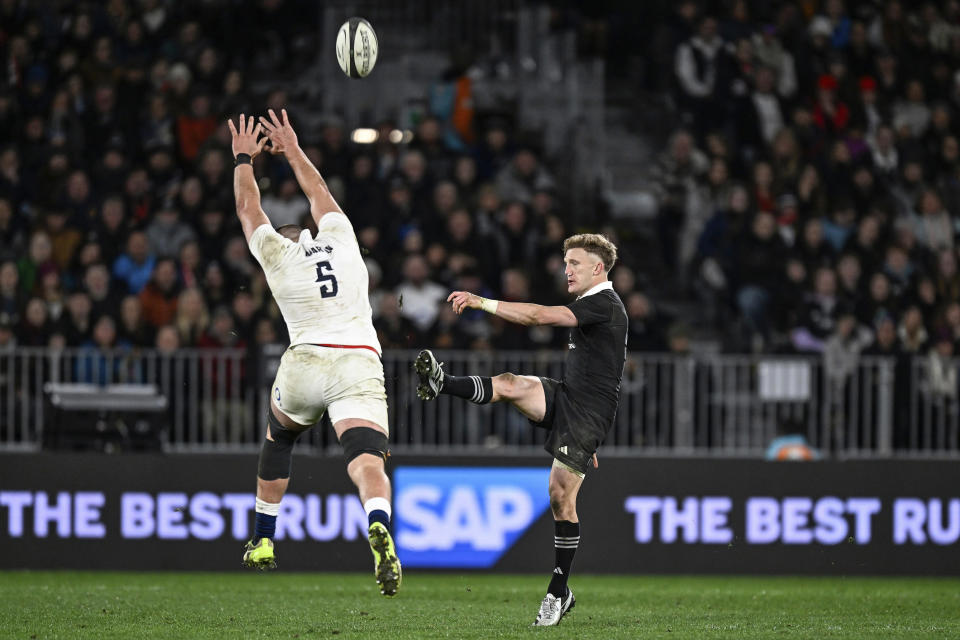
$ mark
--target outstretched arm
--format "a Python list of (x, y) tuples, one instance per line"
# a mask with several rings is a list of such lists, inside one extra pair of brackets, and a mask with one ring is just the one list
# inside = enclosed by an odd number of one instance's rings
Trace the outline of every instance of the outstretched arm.
[(298, 144), (297, 135), (290, 124), (286, 109), (281, 109), (282, 121), (271, 108), (268, 112), (270, 119), (260, 116), (260, 122), (271, 142), (271, 153), (283, 153), (290, 165), (301, 188), (309, 200), (312, 217), (317, 225), (327, 212), (343, 212), (333, 197), (319, 172)]
[(481, 309), (511, 322), (527, 326), (546, 325), (554, 326), (571, 327), (577, 326), (578, 322), (572, 311), (567, 306), (546, 306), (530, 303), (515, 303), (487, 299), (466, 291), (455, 291), (449, 295), (447, 301), (452, 303), (454, 311), (459, 315), (467, 308)]
[[(255, 229), (264, 224), (270, 223), (261, 206), (260, 195), (251, 162), (237, 164), (234, 173), (234, 188), (237, 213), (245, 236), (248, 242)], [(231, 119), (227, 122), (232, 135), (232, 150), (235, 158), (240, 154), (246, 154), (252, 159), (264, 148), (267, 138), (262, 138), (258, 143), (257, 139), (261, 132), (261, 125), (256, 125), (253, 116), (248, 121), (242, 113), (239, 118), (239, 131)]]

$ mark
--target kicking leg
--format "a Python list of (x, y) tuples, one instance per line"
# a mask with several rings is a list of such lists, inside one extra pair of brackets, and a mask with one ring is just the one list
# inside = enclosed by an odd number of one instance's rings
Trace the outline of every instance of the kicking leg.
[(576, 498), (583, 480), (583, 475), (554, 459), (549, 481), (550, 503), (555, 522), (555, 566), (548, 589), (534, 625), (539, 626), (552, 626), (558, 624), (565, 613), (574, 607), (575, 599), (567, 584), (573, 561), (580, 540), (580, 527), (576, 509)]
[(452, 395), (479, 404), (504, 401), (509, 402), (528, 418), (537, 422), (542, 420), (546, 411), (545, 393), (540, 379), (534, 376), (520, 376), (510, 373), (505, 373), (494, 377), (478, 376), (453, 376), (446, 374), (431, 352), (423, 349), (418, 356), (414, 366), (420, 380), (417, 390), (418, 396), (425, 400), (431, 400), (440, 394)]
[(368, 538), (375, 560), (375, 575), (382, 594), (388, 597), (395, 596), (402, 580), (401, 568), (390, 532), (391, 502), (391, 489), (389, 479), (385, 472), (385, 460), (387, 453), (387, 434), (377, 425), (365, 419), (348, 418), (336, 421), (334, 427), (343, 448), (349, 476), (357, 488), (361, 501), (368, 516)]
[(297, 423), (280, 411), (271, 400), (271, 412), (268, 417), (267, 431), (262, 445), (258, 471), (254, 536), (246, 545), (242, 564), (247, 567), (262, 570), (276, 569), (276, 558), (273, 541), (280, 504), (288, 486), (292, 463), (293, 446), (300, 435), (308, 426)]

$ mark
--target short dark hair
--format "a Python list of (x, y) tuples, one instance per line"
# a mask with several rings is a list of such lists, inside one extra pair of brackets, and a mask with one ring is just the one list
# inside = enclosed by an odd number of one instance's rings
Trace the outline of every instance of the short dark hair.
[(567, 238), (564, 242), (563, 247), (564, 253), (571, 249), (580, 248), (599, 257), (604, 266), (604, 270), (609, 272), (615, 264), (617, 257), (617, 248), (609, 239), (602, 235), (598, 234), (578, 234)]
[(286, 224), (276, 228), (276, 232), (289, 239), (294, 241), (298, 240), (302, 230), (300, 226), (296, 224)]

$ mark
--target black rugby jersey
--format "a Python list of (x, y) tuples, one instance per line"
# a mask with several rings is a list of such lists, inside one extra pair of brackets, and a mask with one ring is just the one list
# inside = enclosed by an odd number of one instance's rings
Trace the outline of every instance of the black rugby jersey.
[(615, 416), (619, 399), (619, 389), (625, 362), (628, 321), (625, 309), (619, 296), (609, 284), (604, 288), (589, 295), (584, 296), (567, 305), (577, 319), (579, 326), (571, 327), (563, 383), (569, 395), (586, 413), (593, 414), (609, 427)]

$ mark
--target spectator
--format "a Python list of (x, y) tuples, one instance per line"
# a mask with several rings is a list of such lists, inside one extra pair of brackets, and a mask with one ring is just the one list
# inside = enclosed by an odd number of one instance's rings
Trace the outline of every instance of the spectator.
[(394, 290), (398, 297), (402, 315), (410, 320), (419, 331), (425, 331), (435, 322), (438, 312), (438, 303), (445, 301), (448, 293), (447, 289), (429, 279), (429, 272), (426, 260), (422, 255), (415, 254), (407, 257), (403, 264), (403, 271), (404, 281)]
[(96, 317), (105, 314), (114, 312), (119, 306), (121, 296), (112, 285), (108, 269), (101, 263), (95, 263), (86, 268), (83, 279), (83, 286), (92, 303), (92, 314)]
[(776, 233), (776, 224), (772, 215), (765, 212), (759, 212), (755, 215), (749, 231), (741, 241), (737, 254), (737, 280), (739, 284), (736, 296), (738, 306), (745, 319), (747, 328), (750, 334), (765, 339), (769, 334), (769, 308), (772, 292), (777, 288), (779, 272), (781, 272), (784, 249), (782, 243)]
[(18, 263), (20, 285), (23, 291), (29, 294), (39, 290), (39, 282), (42, 274), (51, 271), (56, 271), (58, 268), (52, 257), (52, 245), (48, 234), (43, 231), (35, 231), (31, 236), (28, 255), (21, 258)]
[(213, 133), (217, 126), (216, 120), (211, 112), (211, 101), (210, 96), (199, 92), (190, 99), (189, 112), (177, 117), (177, 140), (181, 157), (187, 161), (192, 161), (197, 158), (202, 145)]
[(121, 382), (123, 374), (123, 358), (122, 353), (117, 353), (117, 349), (125, 350), (129, 345), (118, 342), (116, 329), (114, 320), (109, 316), (100, 317), (95, 323), (90, 338), (83, 343), (75, 363), (74, 379), (78, 382), (103, 385)]
[(82, 235), (76, 227), (67, 227), (67, 213), (59, 209), (50, 209), (43, 215), (43, 227), (50, 239), (52, 251), (51, 255), (59, 271), (66, 271), (70, 264), (78, 247), (82, 240)]
[(178, 258), (178, 281), (185, 287), (194, 287), (199, 286), (201, 275), (201, 267), (202, 257), (199, 246), (195, 240), (190, 240), (181, 245)]
[(0, 264), (0, 312), (10, 325), (15, 325), (19, 319), (20, 312), (26, 300), (24, 293), (19, 286), (19, 273), (16, 264), (12, 261), (7, 261)]
[(301, 192), (299, 187), (294, 179), (290, 178), (281, 181), (275, 193), (271, 193), (263, 197), (263, 209), (267, 214), (272, 225), (276, 228), (286, 225), (301, 225), (302, 221), (310, 212), (310, 204)]
[(792, 336), (794, 347), (800, 351), (822, 351), (824, 347), (824, 341), (834, 332), (839, 311), (840, 311), (835, 272), (828, 267), (821, 267), (814, 273), (814, 289), (806, 297), (804, 304), (804, 309), (799, 327)]
[(842, 390), (844, 384), (851, 378), (859, 363), (860, 353), (874, 340), (871, 332), (864, 327), (858, 325), (852, 309), (843, 309), (838, 315), (834, 331), (827, 339), (824, 345), (824, 367), (827, 377)]
[(539, 231), (530, 224), (527, 207), (521, 201), (514, 201), (507, 204), (504, 208), (500, 225), (494, 238), (499, 250), (497, 264), (502, 265), (518, 266), (527, 268), (531, 267), (534, 263), (540, 239)]
[(192, 347), (196, 345), (200, 338), (206, 331), (209, 324), (209, 316), (204, 298), (199, 289), (191, 288), (182, 291), (178, 299), (174, 323), (179, 335), (181, 344), (186, 347)]
[(57, 330), (65, 337), (66, 345), (72, 347), (79, 346), (90, 340), (94, 318), (92, 314), (92, 303), (90, 297), (84, 292), (75, 292), (70, 295), (67, 301), (67, 313), (60, 318), (57, 325)]
[(899, 358), (902, 354), (900, 347), (897, 340), (897, 329), (892, 317), (888, 314), (880, 314), (876, 320), (875, 325), (874, 341), (863, 353), (868, 356), (889, 357)]
[(113, 276), (125, 283), (129, 293), (138, 294), (150, 279), (156, 262), (156, 256), (150, 252), (149, 243), (147, 237), (143, 232), (135, 231), (129, 235), (126, 246), (126, 251), (115, 260), (112, 271)]
[(915, 305), (911, 305), (905, 311), (897, 331), (900, 343), (904, 351), (911, 354), (918, 354), (927, 346), (929, 335), (923, 321), (923, 317), (919, 307)]
[(236, 333), (242, 342), (248, 345), (254, 344), (255, 338), (256, 323), (258, 318), (256, 302), (250, 292), (245, 290), (241, 290), (236, 293), (233, 298), (231, 308)]
[(381, 296), (378, 312), (374, 324), (381, 346), (385, 349), (396, 348), (400, 349), (409, 348), (419, 342), (419, 331), (411, 319), (401, 312), (400, 297), (395, 293), (388, 291)]
[(127, 295), (120, 304), (118, 335), (119, 340), (135, 347), (147, 347), (154, 343), (154, 330), (144, 321), (142, 308), (139, 296)]
[(912, 80), (907, 83), (904, 99), (898, 101), (893, 107), (893, 128), (901, 138), (922, 138), (930, 125), (931, 115), (931, 109), (926, 105), (923, 85), (920, 80)]
[(549, 189), (554, 187), (555, 183), (553, 178), (550, 174), (540, 163), (533, 149), (529, 147), (521, 147), (515, 154), (510, 164), (499, 171), (496, 177), (496, 184), (501, 199), (509, 201), (518, 201), (528, 205), (532, 200), (534, 193), (540, 189)]
[(913, 232), (919, 243), (928, 250), (935, 252), (943, 250), (952, 250), (954, 245), (954, 224), (949, 213), (943, 208), (940, 198), (936, 191), (932, 189), (925, 189), (921, 194), (918, 202), (917, 211), (912, 217)]
[(695, 148), (693, 138), (687, 131), (679, 131), (674, 134), (669, 143), (668, 151), (660, 157), (654, 171), (653, 179), (655, 196), (658, 202), (657, 224), (664, 261), (669, 268), (677, 265), (677, 240), (687, 209), (689, 197), (705, 178), (709, 167), (709, 161), (701, 151)]
[(171, 325), (165, 325), (157, 330), (154, 346), (160, 354), (167, 356), (171, 356), (175, 354), (180, 347), (179, 335), (176, 328)]
[(179, 292), (178, 287), (176, 264), (172, 258), (160, 258), (155, 264), (151, 279), (139, 294), (143, 318), (147, 325), (155, 329), (171, 323), (176, 313)]
[(47, 314), (47, 306), (41, 298), (31, 298), (26, 304), (23, 316), (15, 331), (18, 345), (30, 347), (46, 346), (51, 329)]
[(675, 73), (679, 84), (681, 106), (693, 124), (696, 131), (701, 134), (713, 128), (716, 123), (717, 113), (715, 101), (718, 75), (724, 43), (718, 32), (716, 19), (710, 16), (705, 16), (700, 19), (697, 29), (697, 33), (678, 47), (674, 64)]
[(150, 253), (158, 257), (176, 257), (183, 245), (194, 240), (196, 235), (191, 226), (180, 220), (180, 212), (172, 207), (162, 207), (157, 213), (145, 232), (149, 246)]
[(104, 199), (100, 209), (100, 214), (93, 226), (92, 236), (101, 249), (101, 258), (108, 265), (114, 264), (121, 251), (121, 247), (125, 246), (129, 227), (125, 216), (123, 199), (117, 195), (111, 195)]
[(667, 347), (665, 322), (655, 310), (649, 298), (641, 292), (635, 291), (627, 295), (625, 299), (629, 323), (628, 330), (627, 346), (630, 351), (651, 352), (662, 352), (667, 351)]

